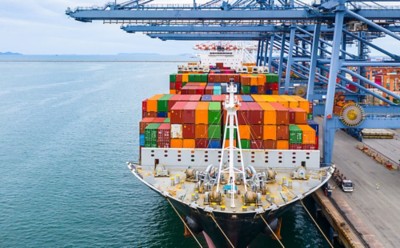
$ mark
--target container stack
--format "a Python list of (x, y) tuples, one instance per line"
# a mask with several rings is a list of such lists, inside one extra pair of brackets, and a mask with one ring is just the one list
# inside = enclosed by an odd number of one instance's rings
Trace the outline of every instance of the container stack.
[[(223, 110), (223, 103), (226, 97), (227, 82), (232, 80), (241, 94), (237, 95), (240, 105), (237, 113), (238, 119), (238, 127), (240, 134), (234, 133), (235, 145), (247, 149), (296, 149), (311, 150), (318, 149), (318, 124), (308, 119), (312, 110), (308, 101), (298, 96), (278, 95), (278, 76), (274, 74), (238, 74), (220, 66), (207, 73), (183, 72), (170, 75), (170, 94), (159, 94), (142, 101), (142, 120), (140, 124), (140, 147), (175, 148), (203, 148), (218, 149), (229, 144), (222, 144), (226, 121), (226, 114)], [(230, 138), (228, 133), (226, 138)]]

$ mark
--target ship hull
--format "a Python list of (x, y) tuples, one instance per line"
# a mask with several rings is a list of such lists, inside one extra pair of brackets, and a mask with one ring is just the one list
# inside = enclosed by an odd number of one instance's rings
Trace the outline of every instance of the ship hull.
[(173, 198), (169, 197), (171, 203), (186, 219), (190, 218), (190, 223), (195, 223), (194, 227), (198, 228), (196, 233), (203, 230), (211, 239), (216, 247), (231, 247), (230, 242), (235, 248), (247, 247), (259, 234), (266, 233), (270, 234), (269, 230), (261, 216), (267, 221), (272, 229), (276, 231), (278, 222), (277, 220), (284, 212), (290, 208), (293, 204), (289, 204), (275, 211), (269, 211), (259, 214), (255, 214), (254, 212), (242, 213), (235, 215), (223, 213), (211, 213), (199, 208), (195, 209)]
[[(179, 213), (192, 231), (196, 234), (204, 232), (209, 236), (216, 247), (232, 247), (232, 245), (237, 248), (243, 247), (247, 247), (258, 235), (262, 233), (271, 235), (270, 228), (275, 232), (278, 228), (278, 218), (285, 212), (293, 206), (298, 201), (292, 201), (282, 206), (273, 209), (263, 210), (262, 212), (258, 212), (249, 210), (248, 212), (229, 213), (218, 211), (209, 211), (205, 208), (191, 206), (159, 190), (144, 180), (136, 170), (137, 165), (131, 164), (130, 169), (137, 178), (151, 189), (166, 198), (166, 199)], [(269, 226), (269, 228), (265, 223), (266, 220)]]

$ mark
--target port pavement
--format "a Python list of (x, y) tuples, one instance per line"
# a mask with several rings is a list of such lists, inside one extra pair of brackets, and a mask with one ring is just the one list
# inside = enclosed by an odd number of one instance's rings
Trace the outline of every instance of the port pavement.
[[(338, 186), (333, 192), (333, 198), (340, 209), (362, 237), (366, 242), (368, 247), (399, 247), (400, 241), (400, 172), (397, 170), (389, 170), (356, 148), (358, 141), (341, 131), (337, 131), (335, 138), (333, 161), (337, 167), (347, 178), (352, 180), (355, 186), (354, 192), (350, 193), (341, 192)], [(382, 140), (368, 140), (368, 145), (375, 149), (385, 149)], [(393, 153), (400, 154), (400, 141), (398, 140), (392, 144), (387, 148), (394, 149)]]

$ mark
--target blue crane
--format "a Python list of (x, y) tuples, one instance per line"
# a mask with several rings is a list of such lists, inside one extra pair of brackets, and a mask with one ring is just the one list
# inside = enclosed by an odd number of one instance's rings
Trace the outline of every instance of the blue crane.
[[(66, 14), (78, 21), (86, 22), (99, 21), (106, 23), (121, 24), (121, 29), (129, 33), (142, 32), (150, 37), (165, 40), (248, 40), (258, 41), (257, 64), (267, 66), (271, 69), (276, 68), (281, 80), (280, 93), (294, 93), (295, 89), (291, 73), (295, 74), (298, 78), (297, 82), (304, 86), (306, 99), (315, 103), (313, 115), (323, 115), (323, 164), (331, 165), (335, 132), (342, 128), (360, 129), (365, 128), (400, 128), (400, 96), (369, 80), (365, 74), (365, 67), (377, 67), (381, 66), (400, 67), (400, 56), (374, 44), (373, 40), (384, 36), (391, 37), (400, 48), (400, 6), (389, 8), (385, 6), (386, 0), (365, 1), (359, 0), (320, 0), (311, 5), (298, 0), (244, 0), (228, 1), (212, 0), (205, 3), (181, 4), (160, 5), (151, 0), (137, 0), (121, 3), (113, 2), (101, 7), (67, 9)], [(345, 107), (339, 116), (333, 113), (336, 92), (343, 92), (347, 98), (359, 102)], [(375, 62), (369, 61), (368, 55), (371, 48), (387, 56), (390, 60)], [(378, 106), (362, 104), (368, 95), (381, 100), (386, 105)], [(359, 48), (355, 53), (348, 49), (349, 44), (357, 44)], [(354, 86), (357, 90), (349, 90), (348, 85)], [(383, 97), (382, 93), (390, 96), (393, 100)]]

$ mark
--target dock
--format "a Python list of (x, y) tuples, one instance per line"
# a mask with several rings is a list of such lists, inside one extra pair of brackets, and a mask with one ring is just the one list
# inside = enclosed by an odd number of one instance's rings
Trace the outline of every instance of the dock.
[[(329, 198), (321, 192), (313, 196), (325, 211), (325, 215), (337, 232), (346, 247), (397, 247), (400, 242), (400, 170), (390, 170), (355, 147), (360, 142), (341, 131), (337, 131), (335, 138), (335, 144), (333, 156), (333, 160), (336, 166), (347, 178), (352, 180), (354, 184), (354, 192), (350, 193), (344, 193), (332, 180), (331, 184), (336, 186)], [(400, 154), (400, 133), (398, 129), (394, 140), (365, 139), (364, 142), (369, 146), (396, 161), (398, 161)]]

